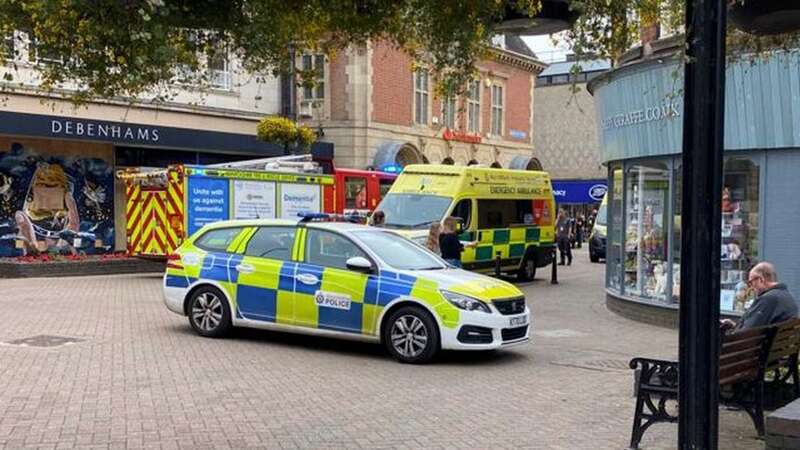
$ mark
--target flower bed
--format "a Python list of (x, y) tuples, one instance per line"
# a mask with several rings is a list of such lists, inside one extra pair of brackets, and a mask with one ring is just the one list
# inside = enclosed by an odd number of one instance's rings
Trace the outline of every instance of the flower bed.
[(152, 260), (130, 257), (123, 253), (117, 253), (101, 255), (87, 255), (81, 254), (71, 255), (65, 255), (42, 253), (43, 254), (0, 259), (0, 278), (50, 277), (73, 276), (100, 275), (131, 273), (142, 273), (163, 272), (165, 268), (165, 261)]

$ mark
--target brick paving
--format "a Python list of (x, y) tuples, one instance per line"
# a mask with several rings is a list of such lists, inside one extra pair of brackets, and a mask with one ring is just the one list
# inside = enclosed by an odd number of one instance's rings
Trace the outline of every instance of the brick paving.
[[(0, 307), (5, 313), (0, 335), (2, 343), (39, 335), (64, 336), (83, 340), (51, 349), (0, 344), (0, 448), (165, 448), (468, 448), (619, 449), (627, 447), (633, 410), (632, 373), (625, 365), (633, 355), (673, 358), (677, 351), (677, 332), (621, 319), (604, 308), (603, 265), (589, 263), (585, 250), (577, 252), (575, 265), (559, 272), (560, 285), (551, 287), (544, 272), (533, 282), (522, 286), (534, 311), (534, 343), (525, 347), (483, 354), (447, 353), (431, 366), (409, 366), (395, 363), (376, 345), (239, 329), (230, 339), (214, 340), (195, 336), (185, 319), (166, 311), (161, 301), (159, 276), (135, 275), (54, 279), (0, 280)], [(763, 449), (744, 413), (721, 410), (721, 449)], [(676, 448), (677, 425), (662, 424), (647, 430), (642, 449)]]

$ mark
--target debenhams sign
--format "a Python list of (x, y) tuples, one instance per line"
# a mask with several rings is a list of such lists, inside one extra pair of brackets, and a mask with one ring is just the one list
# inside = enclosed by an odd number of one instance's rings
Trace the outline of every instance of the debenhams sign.
[(158, 142), (160, 138), (158, 128), (133, 125), (105, 123), (85, 121), (80, 121), (57, 119), (52, 119), (50, 125), (51, 134), (56, 136), (63, 135), (80, 137), (103, 138), (118, 141), (145, 142)]
[(658, 106), (654, 106), (615, 115), (607, 118), (602, 121), (602, 129), (605, 130), (620, 128), (632, 125), (669, 119), (680, 116), (681, 112), (680, 105), (677, 101), (671, 101)]

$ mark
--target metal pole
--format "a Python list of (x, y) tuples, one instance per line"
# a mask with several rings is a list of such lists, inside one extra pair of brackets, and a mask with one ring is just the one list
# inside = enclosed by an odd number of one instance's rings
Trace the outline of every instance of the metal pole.
[(683, 159), (681, 245), (682, 250), (680, 314), (679, 449), (716, 449), (718, 444), (719, 319), (722, 170), (724, 135), (725, 29), (727, 0), (687, 0), (686, 15), (686, 51), (683, 130)]
[(551, 284), (558, 284), (557, 267), (557, 250), (554, 246), (553, 251), (551, 274)]

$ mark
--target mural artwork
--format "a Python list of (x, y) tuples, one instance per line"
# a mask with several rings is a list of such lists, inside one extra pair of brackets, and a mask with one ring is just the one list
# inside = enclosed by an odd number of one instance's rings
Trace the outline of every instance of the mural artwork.
[(113, 250), (114, 242), (113, 171), (108, 162), (100, 158), (75, 156), (48, 156), (15, 142), (8, 151), (0, 152), (0, 256), (19, 256), (42, 253), (87, 254), (105, 253)]

